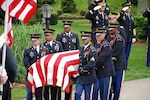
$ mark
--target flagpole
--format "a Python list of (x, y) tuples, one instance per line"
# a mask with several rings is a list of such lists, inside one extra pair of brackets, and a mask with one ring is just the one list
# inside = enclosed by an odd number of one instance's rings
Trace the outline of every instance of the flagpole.
[[(4, 26), (5, 24), (4, 29), (4, 37), (6, 41), (6, 37), (8, 32), (7, 25), (8, 27), (8, 15), (9, 9), (8, 0), (6, 0), (6, 6), (5, 17), (5, 21)], [(5, 70), (5, 66), (6, 56), (6, 42), (4, 42), (3, 46), (2, 59), (2, 66), (0, 67), (2, 67), (0, 71), (0, 74), (3, 74), (4, 71), (2, 70)], [(1, 92), (0, 96), (0, 100), (2, 100), (3, 90), (3, 84), (0, 84), (0, 94)]]

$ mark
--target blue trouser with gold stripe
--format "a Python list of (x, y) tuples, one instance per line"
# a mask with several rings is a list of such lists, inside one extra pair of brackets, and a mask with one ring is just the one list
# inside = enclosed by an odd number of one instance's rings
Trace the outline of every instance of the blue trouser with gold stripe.
[(147, 37), (147, 55), (146, 62), (146, 66), (150, 67), (150, 37)]
[(98, 100), (98, 93), (100, 89), (100, 97), (101, 99), (99, 100), (108, 100), (109, 96), (109, 91), (110, 81), (110, 77), (105, 77), (107, 78), (98, 78), (95, 84), (94, 85), (93, 93), (92, 98), (92, 100)]
[[(122, 71), (116, 71), (116, 73), (113, 77), (112, 75), (112, 79), (111, 90), (110, 93), (109, 100), (115, 100), (119, 100), (120, 93), (123, 80), (124, 74), (124, 70), (120, 70)], [(114, 92), (114, 97), (113, 95)], [(113, 99), (112, 98), (113, 96)]]
[(76, 85), (75, 98), (74, 100), (81, 100), (81, 97), (83, 90), (85, 94), (85, 100), (90, 100), (90, 96), (91, 92), (92, 84), (85, 84), (87, 85), (80, 84), (79, 85), (78, 80), (77, 78)]
[[(127, 63), (128, 65), (128, 61), (131, 49), (132, 43), (128, 42), (127, 41), (125, 48), (126, 61), (126, 65)], [(127, 67), (129, 65), (125, 66)]]

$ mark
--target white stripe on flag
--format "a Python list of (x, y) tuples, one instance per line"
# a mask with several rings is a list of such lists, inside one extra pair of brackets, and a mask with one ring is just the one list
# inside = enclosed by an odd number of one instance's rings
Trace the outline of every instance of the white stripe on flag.
[[(11, 10), (10, 15), (14, 17), (16, 14), (21, 8), (25, 1), (23, 0), (21, 0), (13, 10)], [(25, 15), (24, 14), (24, 16), (25, 16)]]
[(58, 69), (57, 80), (58, 80), (56, 84), (58, 86), (62, 86), (62, 84), (64, 76), (63, 77), (64, 73), (64, 69), (66, 68), (64, 68), (66, 63), (69, 61), (75, 60), (79, 59), (79, 55), (77, 54), (72, 55), (66, 56), (62, 58), (58, 67)]
[(51, 85), (52, 83), (53, 85), (53, 73), (54, 67), (53, 66), (55, 65), (55, 61), (56, 61), (59, 55), (59, 53), (55, 53), (57, 54), (53, 55), (48, 64), (48, 72), (47, 79), (47, 83)]
[(33, 8), (30, 4), (28, 4), (20, 15), (19, 18), (19, 19), (24, 20), (24, 19), (26, 16), (24, 15), (27, 15), (29, 11)]

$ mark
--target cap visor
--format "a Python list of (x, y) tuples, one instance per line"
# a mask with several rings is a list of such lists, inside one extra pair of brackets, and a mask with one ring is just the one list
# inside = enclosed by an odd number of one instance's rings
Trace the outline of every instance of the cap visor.
[(96, 33), (96, 36), (102, 35), (102, 33)]
[(70, 27), (70, 25), (64, 25), (65, 29), (66, 28)]
[(38, 38), (31, 38), (32, 41), (34, 41), (38, 40)]
[(81, 37), (81, 39), (86, 39), (90, 37), (88, 37)]

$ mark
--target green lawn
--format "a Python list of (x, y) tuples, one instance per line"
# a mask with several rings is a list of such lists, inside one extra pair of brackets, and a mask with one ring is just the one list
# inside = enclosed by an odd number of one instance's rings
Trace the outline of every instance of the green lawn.
[(127, 69), (126, 73), (125, 80), (130, 80), (143, 78), (148, 77), (150, 77), (150, 68), (148, 67), (146, 67), (146, 47), (144, 46), (133, 46), (131, 50), (131, 54), (129, 59), (129, 63), (128, 65), (130, 70), (128, 71)]

